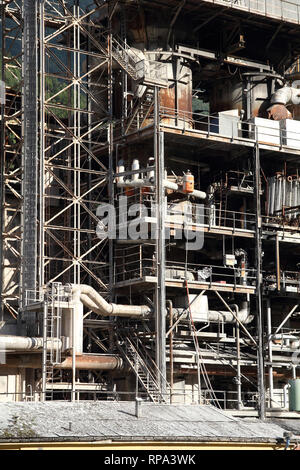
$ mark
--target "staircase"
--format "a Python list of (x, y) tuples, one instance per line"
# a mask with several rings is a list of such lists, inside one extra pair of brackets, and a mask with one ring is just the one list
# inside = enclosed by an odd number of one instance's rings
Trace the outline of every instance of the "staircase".
[(133, 80), (137, 81), (143, 79), (143, 68), (140, 69), (140, 73), (138, 70), (140, 68), (136, 66), (138, 63), (142, 63), (144, 61), (140, 57), (119, 38), (117, 40), (115, 36), (112, 39), (112, 57), (120, 66)]
[(147, 394), (151, 401), (157, 403), (168, 403), (170, 394), (170, 386), (165, 380), (165, 393), (163, 393), (156, 377), (155, 369), (160, 374), (155, 363), (148, 352), (147, 352), (142, 343), (137, 337), (132, 335), (128, 330), (126, 335), (117, 333), (117, 344), (120, 352), (133, 371), (135, 372), (138, 382), (141, 387)]
[(145, 126), (146, 121), (152, 113), (154, 109), (154, 92), (153, 88), (146, 87), (145, 91), (141, 98), (137, 98), (134, 103), (131, 112), (127, 118), (127, 120), (124, 134), (126, 135), (137, 130)]
[(145, 59), (138, 56), (138, 54), (123, 41), (115, 36), (112, 39), (111, 50), (112, 48), (112, 57), (127, 74), (134, 80), (148, 87), (152, 87), (157, 86), (161, 88), (167, 88), (168, 86), (167, 71), (166, 64), (158, 61)]

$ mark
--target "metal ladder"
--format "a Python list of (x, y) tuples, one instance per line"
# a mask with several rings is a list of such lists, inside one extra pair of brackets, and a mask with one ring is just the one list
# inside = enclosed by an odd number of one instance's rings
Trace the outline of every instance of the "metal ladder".
[(151, 401), (157, 403), (168, 403), (167, 395), (170, 393), (170, 386), (166, 381), (166, 394), (163, 394), (153, 370), (148, 366), (149, 360), (144, 352), (144, 354), (139, 351), (134, 344), (135, 339), (129, 335), (117, 334), (117, 345), (122, 355), (136, 375), (139, 384), (146, 392)]
[(53, 283), (52, 286), (51, 292), (48, 297), (46, 312), (44, 339), (44, 353), (43, 357), (45, 357), (44, 371), (46, 379), (46, 392), (45, 399), (53, 399), (53, 385), (55, 381), (54, 374), (54, 365), (61, 362), (61, 351), (57, 342), (55, 347), (53, 339), (61, 337), (61, 324), (62, 310), (60, 306), (60, 289), (61, 283)]

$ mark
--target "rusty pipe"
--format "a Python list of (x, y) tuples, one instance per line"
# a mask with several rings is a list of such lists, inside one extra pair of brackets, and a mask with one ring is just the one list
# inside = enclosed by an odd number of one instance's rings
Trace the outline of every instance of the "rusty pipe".
[[(124, 368), (123, 359), (116, 355), (103, 355), (99, 356), (91, 355), (76, 355), (76, 370), (119, 370)], [(7, 355), (4, 364), (0, 364), (0, 368), (14, 367), (24, 369), (24, 368), (33, 369), (42, 369), (42, 358), (40, 354), (38, 355), (23, 354), (19, 356), (13, 355)], [(54, 365), (54, 369), (67, 370), (72, 370), (72, 356), (68, 356), (59, 364)]]

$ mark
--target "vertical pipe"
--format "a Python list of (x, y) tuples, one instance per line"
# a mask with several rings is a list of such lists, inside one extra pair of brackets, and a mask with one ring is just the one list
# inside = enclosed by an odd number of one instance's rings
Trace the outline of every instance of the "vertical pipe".
[(72, 311), (72, 394), (71, 399), (73, 403), (76, 399), (76, 368), (75, 341), (75, 333), (76, 335), (75, 329), (76, 331), (75, 324), (76, 324), (75, 319), (75, 309), (73, 306)]
[[(108, 107), (109, 117), (108, 140), (108, 151), (109, 155), (108, 174), (108, 186), (109, 204), (114, 206), (114, 194), (113, 153), (114, 148), (113, 135), (113, 68), (112, 45), (112, 29), (111, 22), (109, 19), (108, 49)], [(114, 244), (112, 239), (109, 239), (109, 292), (110, 300), (113, 301), (114, 291)]]
[[(238, 322), (236, 322), (236, 337), (237, 357), (237, 388), (238, 410), (241, 410), (242, 406), (242, 401), (241, 384), (242, 386), (241, 378), (241, 374), (240, 355), (240, 327)], [(238, 311), (237, 314), (238, 316)]]
[(47, 355), (47, 322), (48, 310), (48, 306), (47, 302), (44, 302), (43, 311), (43, 343), (42, 364), (42, 402), (46, 401), (46, 375), (47, 369), (46, 371)]
[(261, 203), (260, 197), (261, 183), (260, 157), (259, 146), (257, 141), (254, 148), (254, 159), (253, 157), (254, 169), (255, 207), (256, 222), (255, 239), (255, 253), (256, 275), (256, 301), (257, 323), (257, 336), (258, 340), (257, 357), (258, 390), (259, 400), (259, 418), (264, 421), (266, 416), (265, 403), (265, 387), (264, 364), (264, 335), (263, 326), (262, 299), (262, 232)]
[(279, 293), (281, 289), (281, 278), (280, 259), (280, 252), (279, 237), (277, 232), (276, 234), (276, 271), (277, 285), (277, 289)]
[(268, 344), (268, 348), (269, 364), (270, 362), (268, 373), (269, 371), (269, 404), (270, 408), (272, 408), (273, 398), (273, 390), (274, 386), (273, 379), (272, 355), (272, 342), (271, 338), (272, 332), (272, 321), (271, 302), (269, 298), (267, 300), (267, 322)]
[(156, 359), (158, 368), (161, 372), (158, 375), (158, 382), (160, 385), (162, 394), (165, 394), (166, 376), (166, 353), (165, 308), (166, 303), (165, 292), (165, 203), (165, 197), (163, 181), (164, 179), (164, 133), (160, 131), (159, 100), (159, 90), (157, 86), (154, 93), (155, 99), (154, 142), (155, 171), (156, 187), (156, 264), (157, 282), (155, 299), (156, 315)]
[(174, 378), (174, 372), (173, 351), (173, 304), (171, 300), (168, 300), (167, 303), (169, 306), (169, 311), (170, 321), (169, 325), (170, 331), (170, 378), (170, 389), (171, 387), (170, 394), (170, 401), (171, 405), (173, 402), (173, 398)]

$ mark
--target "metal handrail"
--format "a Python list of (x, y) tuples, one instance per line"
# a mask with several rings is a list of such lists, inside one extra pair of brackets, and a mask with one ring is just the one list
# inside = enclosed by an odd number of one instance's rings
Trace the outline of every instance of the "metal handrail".
[(203, 0), (208, 3), (212, 3), (218, 5), (225, 5), (229, 8), (237, 9), (251, 13), (262, 15), (268, 17), (276, 18), (290, 22), (299, 24), (300, 20), (300, 6), (294, 2), (289, 0), (280, 0), (275, 2), (272, 0)]

